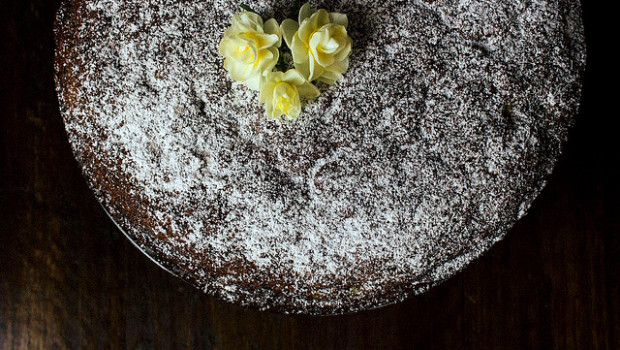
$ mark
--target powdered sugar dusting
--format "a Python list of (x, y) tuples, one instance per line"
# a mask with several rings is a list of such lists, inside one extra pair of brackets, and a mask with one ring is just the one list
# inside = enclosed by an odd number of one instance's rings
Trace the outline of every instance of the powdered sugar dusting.
[[(341, 82), (323, 89), (321, 96), (305, 105), (301, 118), (292, 124), (267, 121), (256, 93), (229, 79), (216, 48), (238, 5), (232, 1), (156, 1), (86, 0), (64, 4), (57, 21), (57, 84), (69, 139), (98, 198), (133, 239), (166, 265), (206, 291), (227, 300), (289, 312), (332, 313), (375, 307), (420, 292), (448, 277), (503, 236), (514, 221), (524, 214), (551, 170), (577, 108), (584, 61), (583, 34), (577, 0), (549, 1), (396, 1), (342, 0), (312, 5), (348, 14), (354, 46), (350, 68)], [(261, 15), (282, 20), (287, 6), (262, 0), (248, 3)]]

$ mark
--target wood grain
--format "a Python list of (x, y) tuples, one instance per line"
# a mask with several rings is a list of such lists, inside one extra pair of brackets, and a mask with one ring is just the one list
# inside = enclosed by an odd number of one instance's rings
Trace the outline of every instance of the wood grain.
[(588, 38), (588, 67), (580, 116), (562, 157), (547, 186), (528, 213), (501, 242), (457, 276), (426, 293), (385, 308), (348, 315), (328, 317), (287, 316), (246, 309), (209, 297), (157, 267), (127, 241), (103, 212), (88, 189), (73, 158), (64, 131), (53, 84), (53, 38), (51, 29), (58, 1), (10, 0), (0, 2), (0, 239), (0, 349), (400, 349), (423, 348), (475, 349), (484, 348), (523, 349), (620, 349), (619, 273), (620, 269), (620, 207), (615, 132), (608, 126), (613, 100), (603, 99), (604, 47), (599, 42), (598, 13), (592, 2), (583, 4)]

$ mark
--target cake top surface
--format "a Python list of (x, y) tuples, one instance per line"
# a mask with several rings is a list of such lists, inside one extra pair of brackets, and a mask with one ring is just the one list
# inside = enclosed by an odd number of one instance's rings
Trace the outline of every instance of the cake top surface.
[[(395, 302), (444, 280), (498, 241), (524, 212), (541, 189), (558, 156), (578, 106), (585, 53), (580, 7), (577, 0), (485, 1), (447, 1), (345, 0), (317, 2), (312, 5), (347, 14), (354, 44), (348, 72), (336, 85), (323, 87), (320, 97), (307, 103), (299, 119), (289, 123), (267, 120), (256, 93), (229, 79), (217, 47), (239, 4), (232, 1), (161, 1), (82, 0), (64, 2), (56, 23), (56, 64), (59, 99), (71, 145), (96, 196), (122, 229), (157, 261), (195, 285), (226, 300), (283, 312), (336, 313), (360, 310)], [(282, 20), (289, 9), (285, 3), (260, 0), (249, 3), (261, 16)]]

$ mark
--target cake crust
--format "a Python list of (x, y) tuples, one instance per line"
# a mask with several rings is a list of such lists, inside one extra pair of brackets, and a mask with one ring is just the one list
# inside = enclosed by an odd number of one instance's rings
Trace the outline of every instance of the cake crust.
[[(266, 119), (256, 93), (229, 79), (216, 48), (238, 5), (236, 1), (170, 1), (75, 0), (63, 2), (56, 21), (56, 82), (62, 115), (73, 151), (93, 192), (121, 229), (157, 262), (209, 294), (244, 305), (290, 313), (330, 314), (363, 310), (395, 302), (424, 291), (451, 276), (502, 238), (540, 192), (559, 155), (578, 109), (585, 55), (580, 3), (576, 0), (482, 1), (428, 1), (367, 0), (312, 2), (314, 6), (347, 14), (354, 48), (348, 73), (336, 85), (323, 87), (320, 97), (308, 103), (298, 121), (283, 124)], [(289, 9), (283, 4), (260, 0), (250, 4), (261, 15), (282, 20)]]

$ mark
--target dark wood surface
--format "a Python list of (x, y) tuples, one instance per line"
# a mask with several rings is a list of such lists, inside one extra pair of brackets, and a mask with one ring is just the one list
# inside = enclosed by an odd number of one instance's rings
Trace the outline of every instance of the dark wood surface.
[(583, 3), (588, 41), (588, 67), (580, 116), (563, 154), (547, 186), (528, 213), (501, 242), (457, 276), (426, 293), (385, 308), (348, 315), (328, 317), (287, 316), (250, 310), (207, 296), (159, 268), (133, 246), (108, 219), (88, 189), (73, 158), (63, 128), (53, 84), (53, 38), (51, 28), (58, 1), (0, 0), (0, 349), (93, 349), (97, 348), (162, 349), (396, 349), (423, 348), (471, 349), (488, 348), (521, 349), (620, 349), (620, 315), (619, 295), (620, 247), (619, 203), (618, 138), (610, 123), (619, 116), (613, 98), (606, 97), (604, 57), (611, 54), (596, 38), (604, 38), (598, 17), (606, 8), (594, 2)]

